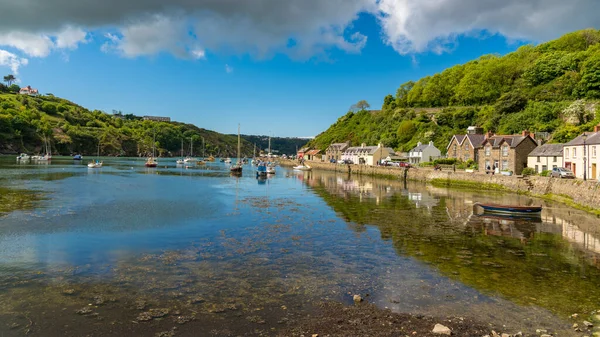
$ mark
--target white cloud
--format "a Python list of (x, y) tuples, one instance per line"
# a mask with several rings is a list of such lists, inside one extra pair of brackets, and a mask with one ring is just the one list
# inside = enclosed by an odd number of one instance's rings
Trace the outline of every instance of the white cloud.
[(284, 53), (294, 60), (306, 60), (315, 57), (325, 57), (334, 49), (357, 54), (366, 46), (367, 36), (353, 26), (360, 13), (369, 13), (375, 16), (381, 27), (381, 39), (401, 54), (414, 54), (424, 52), (444, 53), (452, 50), (459, 35), (479, 34), (483, 31), (513, 39), (540, 41), (551, 39), (573, 30), (600, 26), (600, 1), (596, 0), (322, 0), (107, 0), (100, 1), (82, 0), (25, 0), (36, 11), (22, 11), (23, 1), (3, 1), (0, 13), (0, 46), (10, 47), (30, 57), (44, 57), (56, 50), (63, 51), (76, 49), (81, 43), (86, 43), (89, 35), (99, 30), (112, 32), (105, 35), (101, 50), (132, 58), (163, 53), (170, 53), (180, 58), (205, 59), (207, 51), (229, 54), (249, 54), (256, 58), (265, 58)]
[(54, 44), (50, 37), (46, 35), (15, 31), (16, 32), (9, 32), (4, 34), (0, 34), (0, 46), (7, 46), (18, 50), (32, 57), (45, 57), (49, 55), (54, 45)]
[(190, 53), (194, 59), (204, 59), (206, 58), (205, 54), (205, 50), (200, 48), (196, 49), (194, 49), (190, 51)]
[(227, 63), (225, 66), (225, 70), (227, 74), (228, 72), (228, 74), (233, 72), (234, 69), (230, 66)]
[(87, 39), (88, 33), (79, 27), (66, 26), (55, 35), (55, 47), (59, 49), (76, 49), (80, 43), (88, 43)]
[(492, 0), (379, 0), (377, 14), (382, 28), (384, 41), (401, 54), (417, 53), (431, 51), (438, 53), (446, 52), (453, 47), (457, 36), (467, 34), (476, 34), (482, 31), (497, 33), (511, 39), (521, 39), (531, 41), (542, 41), (554, 38), (571, 31), (600, 26), (600, 0), (504, 0), (500, 1)]
[(0, 66), (5, 66), (10, 68), (13, 74), (17, 74), (20, 67), (28, 64), (28, 60), (24, 58), (21, 58), (16, 55), (5, 50), (0, 49)]

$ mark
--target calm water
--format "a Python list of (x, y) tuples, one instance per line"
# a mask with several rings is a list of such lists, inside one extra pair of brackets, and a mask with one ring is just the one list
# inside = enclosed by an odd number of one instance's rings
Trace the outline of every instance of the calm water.
[[(600, 307), (600, 221), (595, 217), (567, 207), (517, 195), (450, 190), (421, 185), (319, 172), (295, 172), (279, 167), (275, 176), (257, 181), (249, 164), (241, 178), (231, 177), (226, 166), (220, 162), (192, 168), (177, 167), (174, 161), (161, 160), (158, 168), (145, 168), (139, 159), (105, 158), (105, 167), (96, 170), (69, 159), (53, 159), (51, 164), (17, 164), (12, 156), (0, 158), (0, 335), (80, 336), (95, 332), (100, 335), (153, 335), (171, 325), (180, 326), (179, 333), (223, 335), (227, 333), (276, 334), (279, 327), (296, 314), (311, 313), (313, 303), (324, 300), (352, 302), (352, 294), (360, 294), (383, 308), (436, 316), (469, 316), (517, 331), (532, 332), (539, 328), (548, 328), (566, 335), (572, 334), (568, 317), (575, 312), (585, 317)], [(499, 219), (472, 215), (472, 203), (478, 201), (545, 205), (541, 221)], [(148, 312), (155, 316), (150, 322), (143, 314)]]

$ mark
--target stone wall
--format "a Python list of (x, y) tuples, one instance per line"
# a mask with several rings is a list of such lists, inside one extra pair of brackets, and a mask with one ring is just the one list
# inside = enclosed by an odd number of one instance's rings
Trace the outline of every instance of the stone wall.
[[(594, 209), (600, 209), (600, 182), (593, 180), (584, 181), (579, 179), (562, 179), (536, 176), (524, 177), (519, 176), (489, 175), (477, 172), (469, 173), (462, 171), (436, 171), (425, 168), (412, 168), (407, 170), (403, 168), (359, 165), (345, 165), (316, 162), (310, 162), (310, 166), (317, 170), (325, 170), (339, 172), (343, 174), (380, 176), (384, 176), (394, 179), (404, 179), (428, 183), (434, 181), (438, 183), (446, 183), (449, 187), (456, 186), (460, 187), (462, 181), (470, 185), (490, 189), (502, 189), (517, 193), (527, 193), (533, 196), (545, 197), (550, 195), (560, 198), (564, 198), (563, 201), (570, 201), (579, 206)], [(283, 160), (280, 165), (291, 166), (298, 165), (297, 161)]]

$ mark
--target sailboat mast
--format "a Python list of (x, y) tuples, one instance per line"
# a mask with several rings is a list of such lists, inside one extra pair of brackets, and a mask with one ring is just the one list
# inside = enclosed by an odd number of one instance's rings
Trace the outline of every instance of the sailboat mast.
[(191, 146), (190, 157), (193, 157), (193, 137), (191, 137)]
[(237, 157), (237, 161), (239, 165), (240, 159), (241, 144), (240, 133), (240, 124), (238, 124), (238, 142)]
[(271, 136), (269, 136), (268, 145), (268, 154), (271, 154)]
[(203, 155), (203, 160), (205, 157), (205, 141), (203, 136), (202, 138), (203, 152), (202, 157)]

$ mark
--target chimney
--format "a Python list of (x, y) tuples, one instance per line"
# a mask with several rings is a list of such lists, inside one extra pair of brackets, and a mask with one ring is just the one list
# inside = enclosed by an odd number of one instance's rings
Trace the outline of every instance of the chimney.
[(433, 147), (434, 145), (433, 141), (430, 141), (429, 144), (429, 146)]
[(383, 146), (384, 145), (380, 142), (379, 144), (378, 142), (378, 148), (382, 148)]
[(529, 135), (529, 131), (526, 129), (522, 131), (522, 136), (525, 136)]
[(417, 146), (421, 146), (422, 144), (423, 143), (419, 142), (418, 141)]
[(534, 132), (530, 132), (529, 135), (531, 138), (535, 140), (535, 133)]
[(366, 143), (361, 143), (361, 147), (363, 148), (366, 147)]
[(599, 124), (595, 126), (594, 127), (594, 131), (595, 133), (600, 131), (600, 124)]
[(489, 131), (485, 134), (485, 139), (487, 139), (493, 137), (493, 134), (491, 130)]

